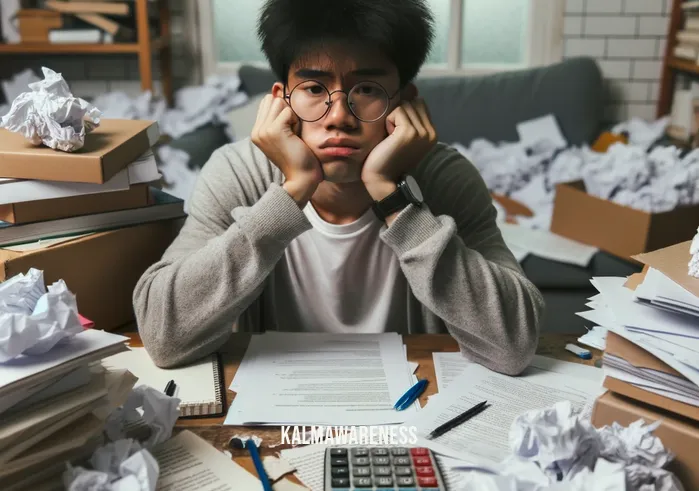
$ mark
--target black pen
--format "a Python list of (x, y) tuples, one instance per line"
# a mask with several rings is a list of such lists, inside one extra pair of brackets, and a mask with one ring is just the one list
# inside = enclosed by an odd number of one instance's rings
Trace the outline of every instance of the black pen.
[(467, 421), (479, 413), (487, 408), (487, 401), (483, 401), (470, 409), (441, 425), (432, 431), (427, 438), (432, 439), (438, 437), (464, 422)]
[(170, 380), (167, 384), (164, 390), (165, 395), (169, 396), (173, 396), (176, 386), (174, 380)]

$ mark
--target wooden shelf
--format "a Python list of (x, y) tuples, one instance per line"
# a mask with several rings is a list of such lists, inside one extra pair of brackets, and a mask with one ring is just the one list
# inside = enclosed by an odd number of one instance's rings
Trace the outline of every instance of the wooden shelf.
[(668, 61), (668, 66), (674, 69), (699, 75), (699, 64), (692, 61), (679, 58), (670, 58)]
[[(4, 44), (0, 43), (0, 54), (94, 54), (139, 53), (140, 47), (138, 43), (112, 43), (108, 44), (96, 43), (62, 44), (40, 43), (32, 43)], [(153, 41), (153, 50), (161, 50), (169, 45), (166, 39), (160, 38)]]

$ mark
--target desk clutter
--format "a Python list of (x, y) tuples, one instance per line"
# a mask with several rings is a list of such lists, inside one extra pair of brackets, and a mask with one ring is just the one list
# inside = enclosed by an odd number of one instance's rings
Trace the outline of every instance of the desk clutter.
[(185, 216), (183, 201), (157, 188), (160, 176), (153, 149), (161, 135), (156, 122), (135, 120), (102, 119), (100, 109), (73, 95), (60, 75), (44, 67), (44, 79), (29, 84), (29, 90), (16, 97), (8, 114), (0, 120), (0, 282), (36, 266), (43, 271), (47, 281), (65, 280), (79, 299), (82, 313), (101, 329), (111, 330), (133, 320), (132, 293), (138, 279), (146, 268), (158, 260), (177, 234)]

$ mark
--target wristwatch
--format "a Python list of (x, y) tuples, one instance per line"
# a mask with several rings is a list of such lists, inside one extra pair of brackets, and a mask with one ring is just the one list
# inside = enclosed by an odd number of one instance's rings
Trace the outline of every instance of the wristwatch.
[(373, 208), (374, 212), (381, 221), (385, 221), (387, 217), (411, 204), (421, 206), (423, 202), (423, 195), (415, 179), (409, 175), (405, 175), (397, 184), (397, 189), (392, 193), (383, 199), (373, 203)]

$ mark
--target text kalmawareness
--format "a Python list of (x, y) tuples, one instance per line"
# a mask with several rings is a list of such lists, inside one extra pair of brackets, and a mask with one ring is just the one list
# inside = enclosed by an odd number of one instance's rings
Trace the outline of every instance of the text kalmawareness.
[(317, 444), (321, 443), (331, 445), (415, 445), (417, 441), (417, 428), (412, 426), (281, 426), (281, 442), (296, 445)]

